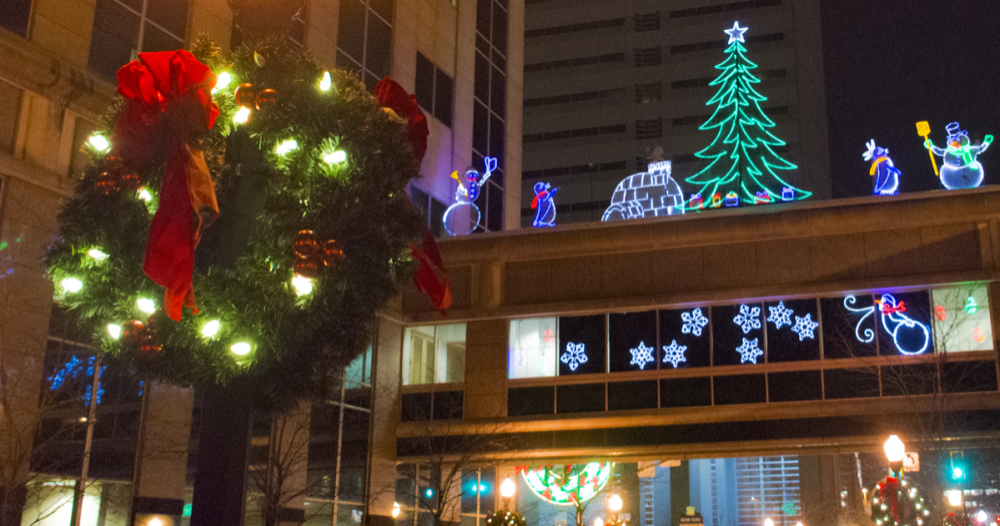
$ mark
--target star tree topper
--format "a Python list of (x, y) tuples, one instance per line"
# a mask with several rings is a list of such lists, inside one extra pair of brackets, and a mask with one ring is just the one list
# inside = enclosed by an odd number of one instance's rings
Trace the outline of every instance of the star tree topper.
[(724, 31), (729, 37), (727, 45), (737, 41), (745, 44), (744, 34), (748, 29), (748, 27), (740, 27), (738, 21), (734, 23), (733, 28)]

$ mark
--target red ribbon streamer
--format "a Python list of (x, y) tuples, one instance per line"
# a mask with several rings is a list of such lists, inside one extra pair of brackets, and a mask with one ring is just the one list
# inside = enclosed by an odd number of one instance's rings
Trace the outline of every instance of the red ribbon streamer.
[(189, 145), (192, 139), (212, 128), (219, 113), (210, 93), (217, 79), (210, 69), (185, 50), (171, 52), (140, 53), (138, 58), (118, 70), (118, 92), (129, 100), (115, 125), (113, 142), (127, 164), (143, 166), (162, 156), (165, 160), (165, 170), (160, 189), (160, 202), (150, 228), (143, 267), (144, 272), (156, 283), (165, 287), (164, 309), (171, 319), (179, 321), (185, 306), (198, 312), (192, 282), (195, 249), (200, 239), (205, 217), (211, 222), (218, 216), (218, 209), (214, 188), (203, 153)]
[(897, 306), (892, 306), (887, 304), (883, 302), (881, 306), (882, 313), (886, 314), (890, 314), (898, 312), (902, 313), (907, 311), (904, 301), (900, 301)]
[(898, 525), (899, 521), (899, 505), (897, 493), (898, 491), (898, 479), (888, 476), (884, 482), (878, 484), (879, 490), (883, 500), (888, 500), (890, 504), (890, 510), (894, 520)]

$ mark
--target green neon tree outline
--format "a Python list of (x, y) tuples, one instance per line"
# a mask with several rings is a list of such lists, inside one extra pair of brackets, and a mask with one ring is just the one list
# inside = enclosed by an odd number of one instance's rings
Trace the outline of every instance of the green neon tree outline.
[[(768, 100), (752, 86), (761, 82), (750, 71), (759, 67), (746, 58), (743, 33), (747, 28), (739, 28), (738, 23), (725, 32), (730, 35), (726, 59), (715, 67), (723, 72), (709, 85), (720, 87), (717, 93), (705, 105), (716, 105), (714, 113), (698, 130), (718, 129), (716, 137), (708, 146), (695, 154), (698, 158), (710, 161), (701, 171), (687, 178), (685, 182), (699, 187), (706, 208), (712, 206), (712, 196), (719, 193), (724, 201), (727, 192), (734, 191), (733, 182), (739, 189), (739, 198), (743, 203), (754, 204), (757, 191), (767, 191), (771, 201), (781, 201), (783, 187), (794, 187), (796, 200), (808, 198), (812, 193), (793, 186), (780, 177), (776, 171), (794, 170), (799, 168), (776, 153), (773, 149), (787, 144), (768, 130), (776, 125), (760, 108), (760, 102)], [(726, 168), (724, 158), (731, 162)], [(718, 176), (722, 169), (726, 170), (724, 175)]]

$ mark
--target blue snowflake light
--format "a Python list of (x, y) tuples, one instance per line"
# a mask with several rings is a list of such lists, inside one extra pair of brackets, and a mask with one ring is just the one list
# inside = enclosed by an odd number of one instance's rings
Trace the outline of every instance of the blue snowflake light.
[(811, 317), (811, 313), (807, 313), (805, 317), (795, 316), (795, 322), (794, 326), (791, 330), (799, 335), (799, 341), (803, 341), (806, 338), (815, 339), (814, 331), (820, 325), (816, 322), (812, 321)]
[(579, 365), (587, 362), (588, 358), (585, 353), (585, 344), (583, 343), (575, 344), (569, 341), (567, 344), (566, 350), (561, 356), (560, 360), (568, 365), (571, 371), (575, 371), (579, 366)]
[(644, 370), (644, 366), (648, 363), (651, 363), (655, 361), (652, 355), (654, 348), (645, 346), (644, 341), (641, 341), (639, 346), (630, 350), (632, 358), (630, 365), (636, 365), (640, 367), (640, 370)]
[(741, 305), (739, 314), (733, 320), (735, 324), (740, 326), (745, 335), (752, 330), (761, 328), (760, 317), (761, 307), (751, 307), (747, 305)]
[(683, 322), (682, 331), (685, 334), (693, 334), (696, 336), (701, 336), (703, 327), (707, 325), (709, 321), (702, 313), (701, 308), (696, 308), (689, 313), (687, 312), (681, 313), (681, 317)]
[(784, 325), (792, 326), (791, 316), (794, 311), (785, 307), (782, 300), (777, 306), (769, 306), (768, 309), (770, 314), (767, 321), (774, 324), (777, 329), (779, 329)]
[(745, 338), (743, 338), (742, 344), (735, 350), (741, 354), (741, 363), (751, 362), (755, 364), (758, 357), (763, 355), (763, 351), (758, 348), (758, 338), (754, 338), (751, 342)]
[(671, 363), (675, 370), (680, 362), (686, 362), (685, 351), (686, 353), (687, 346), (680, 345), (673, 339), (670, 346), (663, 346), (664, 354), (663, 363)]

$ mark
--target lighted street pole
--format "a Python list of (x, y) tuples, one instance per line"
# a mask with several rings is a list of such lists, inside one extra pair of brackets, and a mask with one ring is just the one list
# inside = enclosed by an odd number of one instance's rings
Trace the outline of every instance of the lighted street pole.
[(903, 462), (905, 454), (905, 446), (897, 435), (891, 435), (885, 443), (884, 448), (890, 467), (890, 477), (895, 472), (897, 477), (902, 478), (903, 472)]
[(500, 490), (501, 494), (504, 504), (504, 509), (507, 510), (514, 495), (516, 491), (516, 485), (513, 480), (508, 476), (501, 485)]
[(623, 501), (621, 497), (617, 494), (612, 494), (608, 500), (608, 508), (614, 513), (614, 517), (613, 524), (616, 526), (620, 526), (619, 517), (619, 513), (623, 506)]

